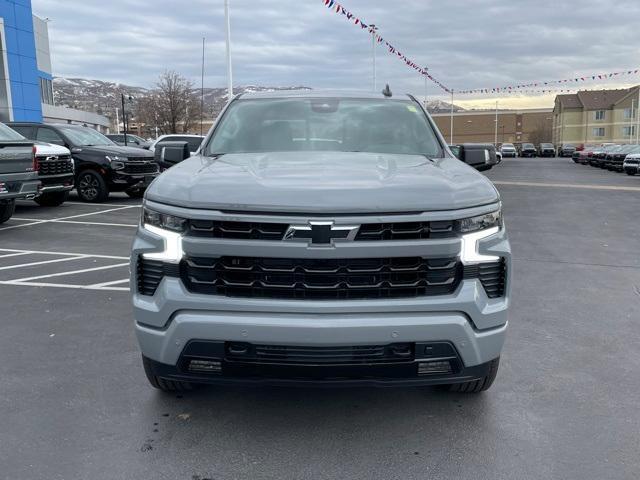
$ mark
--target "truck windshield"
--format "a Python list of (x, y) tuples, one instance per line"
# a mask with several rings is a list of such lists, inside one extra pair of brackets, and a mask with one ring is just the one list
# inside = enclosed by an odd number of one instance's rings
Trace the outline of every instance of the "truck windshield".
[(24, 141), (27, 139), (9, 127), (0, 122), (0, 141)]
[(434, 131), (420, 107), (412, 101), (381, 99), (313, 98), (287, 99), (242, 99), (234, 101), (225, 114), (204, 151), (206, 155), (238, 153), (257, 153), (295, 151), (323, 151), (362, 152), (417, 155), (425, 155), (429, 157), (442, 157), (442, 149)]
[(115, 145), (112, 141), (97, 131), (87, 127), (60, 127), (60, 129), (74, 146), (83, 146), (106, 145)]

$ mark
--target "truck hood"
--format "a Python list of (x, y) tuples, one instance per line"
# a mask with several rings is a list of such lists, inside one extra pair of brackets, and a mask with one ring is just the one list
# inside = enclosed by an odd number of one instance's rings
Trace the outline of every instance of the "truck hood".
[(34, 142), (36, 149), (36, 154), (39, 156), (49, 155), (54, 156), (59, 156), (70, 155), (70, 151), (66, 148), (62, 146), (47, 143), (43, 142)]
[(94, 154), (115, 155), (126, 157), (144, 157), (153, 158), (154, 154), (145, 149), (132, 147), (119, 146), (114, 144), (115, 145), (105, 145), (83, 146), (72, 149), (72, 153), (82, 153), (82, 152)]
[(459, 209), (498, 202), (499, 196), (492, 182), (472, 168), (454, 158), (429, 160), (423, 156), (407, 155), (337, 152), (276, 152), (252, 154), (229, 154), (216, 159), (210, 157), (194, 156), (168, 170), (155, 180), (147, 191), (146, 198), (156, 202), (189, 208), (242, 211), (318, 213), (370, 213), (415, 212)]

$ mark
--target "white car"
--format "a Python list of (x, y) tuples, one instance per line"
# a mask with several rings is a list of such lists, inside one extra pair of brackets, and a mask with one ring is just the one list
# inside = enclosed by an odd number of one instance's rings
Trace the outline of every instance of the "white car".
[(512, 143), (503, 143), (500, 149), (500, 154), (501, 152), (502, 157), (513, 157), (513, 158), (517, 157), (517, 151), (515, 147)]
[(640, 173), (640, 153), (633, 153), (626, 156), (623, 163), (623, 170), (629, 175), (635, 175)]
[(158, 143), (172, 141), (176, 141), (187, 142), (189, 146), (189, 150), (192, 155), (197, 152), (204, 138), (204, 137), (199, 135), (179, 134), (170, 134), (166, 135), (163, 135), (159, 137), (153, 142), (149, 148), (150, 152), (155, 152), (155, 148)]

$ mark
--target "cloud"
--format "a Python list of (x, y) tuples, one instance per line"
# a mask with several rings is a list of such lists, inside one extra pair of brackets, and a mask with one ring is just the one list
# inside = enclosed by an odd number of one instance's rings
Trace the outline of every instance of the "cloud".
[[(432, 74), (454, 89), (479, 88), (635, 68), (640, 52), (634, 30), (627, 19), (640, 17), (640, 2), (624, 0), (615, 3), (590, 0), (557, 1), (553, 0), (463, 0), (444, 2), (433, 0), (405, 0), (398, 2), (375, 0), (343, 0), (344, 6), (368, 23), (376, 23), (384, 37), (417, 63), (428, 65)], [(61, 2), (57, 0), (33, 0), (34, 13), (51, 19), (50, 34), (54, 74), (107, 80), (149, 87), (163, 70), (172, 68), (199, 83), (202, 36), (206, 37), (206, 86), (223, 86), (226, 82), (223, 0), (146, 0), (78, 0)], [(234, 84), (305, 85), (317, 88), (371, 88), (371, 37), (324, 6), (322, 0), (282, 0), (278, 2), (247, 0), (231, 0)], [(377, 61), (379, 84), (390, 83), (394, 91), (407, 91), (423, 95), (424, 79), (380, 47)], [(444, 95), (431, 83), (430, 95)]]

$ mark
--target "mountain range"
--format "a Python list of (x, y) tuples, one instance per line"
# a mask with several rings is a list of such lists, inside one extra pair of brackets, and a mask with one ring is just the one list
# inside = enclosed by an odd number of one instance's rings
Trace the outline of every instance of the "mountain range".
[[(121, 93), (135, 100), (149, 95), (151, 89), (123, 84), (92, 79), (59, 77), (55, 77), (53, 81), (54, 96), (56, 105), (102, 114), (114, 121), (116, 116), (116, 108), (121, 109)], [(227, 88), (204, 87), (204, 97), (205, 111), (214, 119), (226, 103)], [(303, 86), (267, 86), (248, 85), (234, 87), (234, 94), (243, 93), (288, 90), (311, 90), (311, 88)], [(449, 112), (451, 107), (449, 103), (439, 100), (434, 100), (427, 103), (430, 113), (442, 113)], [(461, 107), (454, 105), (454, 111), (464, 111)], [(196, 89), (198, 96), (200, 93), (200, 88)]]

